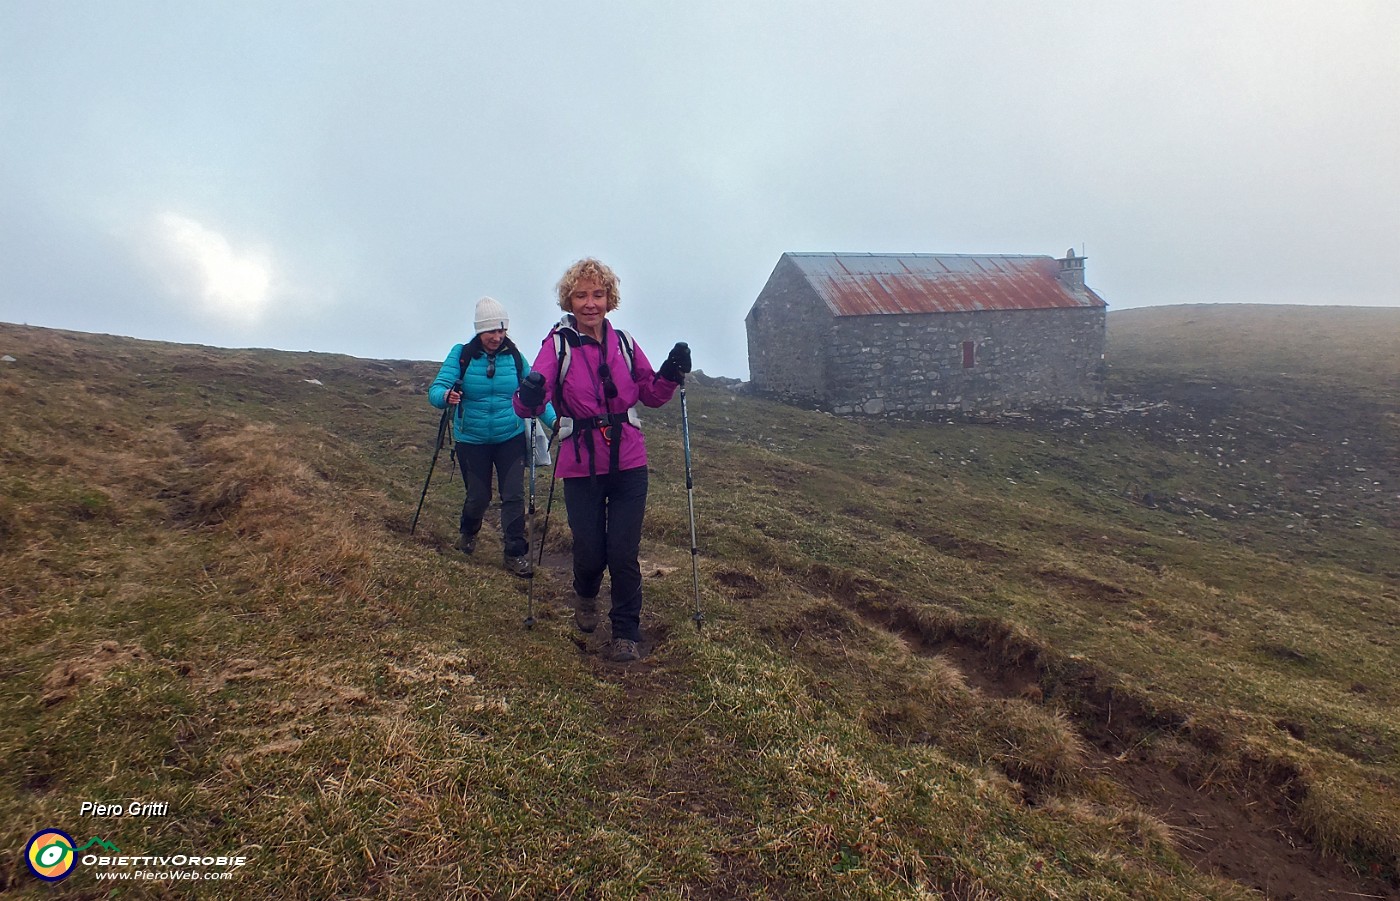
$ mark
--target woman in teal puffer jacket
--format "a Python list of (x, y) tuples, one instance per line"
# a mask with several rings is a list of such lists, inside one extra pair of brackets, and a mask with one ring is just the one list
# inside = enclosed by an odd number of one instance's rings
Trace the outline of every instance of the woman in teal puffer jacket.
[[(512, 408), (512, 396), (530, 368), (507, 334), (509, 319), (501, 304), (488, 296), (476, 303), (475, 336), (469, 343), (455, 345), (429, 389), (429, 402), (438, 409), (455, 405), (452, 418), (457, 457), (467, 489), (456, 548), (471, 555), (492, 496), (491, 479), (494, 468), (500, 493), (504, 567), (518, 576), (531, 575), (530, 551), (525, 532), (523, 489), (523, 470), (529, 449), (525, 423)], [(548, 428), (556, 420), (551, 406), (542, 416)], [(460, 379), (461, 391), (453, 390)]]

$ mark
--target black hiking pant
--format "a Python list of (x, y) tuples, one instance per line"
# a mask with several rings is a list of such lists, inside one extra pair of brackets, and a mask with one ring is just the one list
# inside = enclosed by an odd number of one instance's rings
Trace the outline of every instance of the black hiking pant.
[(523, 434), (507, 441), (491, 444), (456, 443), (456, 454), (467, 490), (460, 521), (460, 532), (474, 537), (479, 531), (492, 498), (492, 471), (495, 470), (501, 501), (501, 524), (504, 554), (508, 556), (526, 556), (530, 552), (525, 532), (523, 475), (528, 438)]
[(599, 475), (563, 479), (566, 508), (573, 544), (574, 590), (583, 598), (597, 597), (605, 568), (610, 576), (612, 637), (640, 641), (640, 615), (642, 604), (642, 582), (639, 558), (640, 543), (648, 485), (648, 470), (644, 467)]

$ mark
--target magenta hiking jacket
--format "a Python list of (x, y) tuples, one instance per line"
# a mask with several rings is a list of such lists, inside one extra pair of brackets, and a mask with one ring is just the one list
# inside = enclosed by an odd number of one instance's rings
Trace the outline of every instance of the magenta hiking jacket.
[[(547, 402), (560, 417), (571, 417), (575, 423), (574, 433), (562, 439), (556, 451), (555, 475), (564, 479), (612, 472), (613, 450), (608, 435), (618, 434), (617, 472), (647, 466), (645, 439), (639, 427), (625, 420), (630, 409), (639, 403), (648, 407), (659, 408), (672, 399), (678, 385), (657, 375), (640, 347), (632, 342), (634, 368), (629, 366), (622, 349), (618, 332), (604, 319), (605, 357), (610, 380), (617, 388), (617, 396), (608, 399), (599, 365), (604, 359), (604, 347), (592, 338), (578, 333), (573, 327), (573, 316), (567, 315), (544, 340), (531, 369), (544, 377)], [(570, 359), (561, 393), (557, 382), (559, 359), (555, 344), (556, 333), (570, 343)], [(518, 393), (513, 398), (514, 409), (522, 418), (536, 415), (544, 409), (533, 410), (522, 405)], [(607, 428), (609, 422), (616, 424), (618, 429)]]

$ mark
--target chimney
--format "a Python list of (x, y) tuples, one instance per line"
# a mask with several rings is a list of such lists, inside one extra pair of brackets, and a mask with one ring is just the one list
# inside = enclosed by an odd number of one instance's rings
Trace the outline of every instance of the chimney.
[(1059, 268), (1058, 278), (1065, 284), (1073, 289), (1084, 289), (1084, 263), (1087, 258), (1082, 256), (1077, 256), (1071, 247), (1064, 258), (1058, 260)]

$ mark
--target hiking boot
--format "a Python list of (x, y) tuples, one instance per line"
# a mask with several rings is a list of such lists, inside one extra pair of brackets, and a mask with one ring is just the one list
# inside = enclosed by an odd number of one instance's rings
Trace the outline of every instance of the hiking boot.
[(528, 577), (532, 575), (533, 568), (528, 555), (521, 555), (517, 556), (505, 555), (503, 563), (505, 569), (509, 572), (520, 577)]
[(453, 547), (466, 555), (471, 555), (475, 549), (477, 536), (459, 532), (459, 536)]
[(576, 594), (574, 600), (574, 621), (577, 628), (584, 633), (591, 633), (596, 629), (598, 622), (598, 607), (597, 598), (584, 598)]
[(639, 660), (639, 654), (636, 641), (618, 638), (611, 642), (609, 653), (609, 658), (612, 662), (621, 663), (633, 662)]

